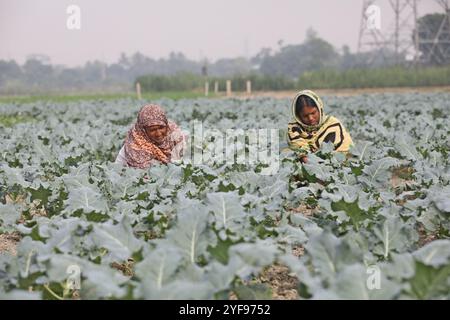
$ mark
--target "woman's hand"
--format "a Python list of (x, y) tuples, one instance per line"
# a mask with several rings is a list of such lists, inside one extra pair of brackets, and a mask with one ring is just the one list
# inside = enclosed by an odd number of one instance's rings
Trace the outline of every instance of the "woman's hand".
[(307, 155), (299, 155), (299, 158), (302, 163), (307, 163), (308, 161)]

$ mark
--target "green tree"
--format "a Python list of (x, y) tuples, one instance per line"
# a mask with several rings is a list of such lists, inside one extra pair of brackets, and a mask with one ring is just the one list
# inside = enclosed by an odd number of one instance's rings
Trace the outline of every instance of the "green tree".
[(6, 61), (0, 60), (0, 85), (4, 83), (6, 83), (6, 81), (15, 79), (16, 80), (21, 78), (22, 76), (22, 71), (20, 67), (14, 60)]
[(294, 78), (305, 72), (317, 70), (324, 68), (336, 67), (339, 63), (339, 55), (331, 44), (324, 40), (318, 37), (316, 33), (311, 28), (307, 33), (307, 38), (304, 43), (297, 45), (289, 45), (281, 47), (279, 52), (272, 55), (265, 55), (260, 64), (260, 71), (266, 75), (285, 75)]

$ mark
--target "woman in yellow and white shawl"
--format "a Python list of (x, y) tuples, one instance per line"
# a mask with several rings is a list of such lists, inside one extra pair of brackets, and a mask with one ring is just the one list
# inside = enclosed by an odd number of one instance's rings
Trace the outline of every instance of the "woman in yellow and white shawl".
[(311, 152), (316, 152), (324, 142), (330, 142), (334, 144), (335, 151), (347, 153), (352, 144), (352, 140), (349, 134), (340, 120), (335, 117), (330, 115), (326, 116), (323, 109), (323, 103), (319, 96), (312, 91), (308, 90), (298, 92), (292, 103), (292, 111), (293, 119), (288, 125), (288, 132), (287, 136), (289, 148), (292, 150), (297, 151), (302, 162), (308, 161), (306, 155)]

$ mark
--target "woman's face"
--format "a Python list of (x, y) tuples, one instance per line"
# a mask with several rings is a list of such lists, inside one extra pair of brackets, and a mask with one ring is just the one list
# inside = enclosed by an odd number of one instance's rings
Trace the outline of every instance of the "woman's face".
[(167, 126), (157, 125), (152, 125), (154, 126), (145, 127), (145, 130), (149, 138), (154, 141), (160, 141), (166, 136), (167, 132)]
[(303, 123), (309, 126), (314, 126), (319, 124), (320, 116), (318, 108), (315, 106), (306, 106), (308, 105), (301, 107), (300, 115), (299, 115), (302, 122)]

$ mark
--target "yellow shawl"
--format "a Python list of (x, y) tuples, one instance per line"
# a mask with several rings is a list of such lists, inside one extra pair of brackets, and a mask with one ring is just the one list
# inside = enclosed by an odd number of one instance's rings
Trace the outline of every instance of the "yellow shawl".
[[(292, 105), (292, 114), (294, 119), (288, 124), (287, 140), (290, 149), (304, 153), (312, 152), (316, 152), (320, 147), (323, 142), (332, 142), (335, 147), (335, 151), (342, 152), (348, 152), (352, 142), (350, 135), (340, 121), (340, 120), (332, 116), (325, 116), (323, 109), (323, 102), (315, 93), (309, 90), (305, 90), (298, 93), (293, 100)], [(319, 109), (320, 117), (319, 124), (315, 126), (309, 126), (304, 124), (296, 114), (296, 103), (298, 98), (303, 95), (306, 95), (313, 99)]]

